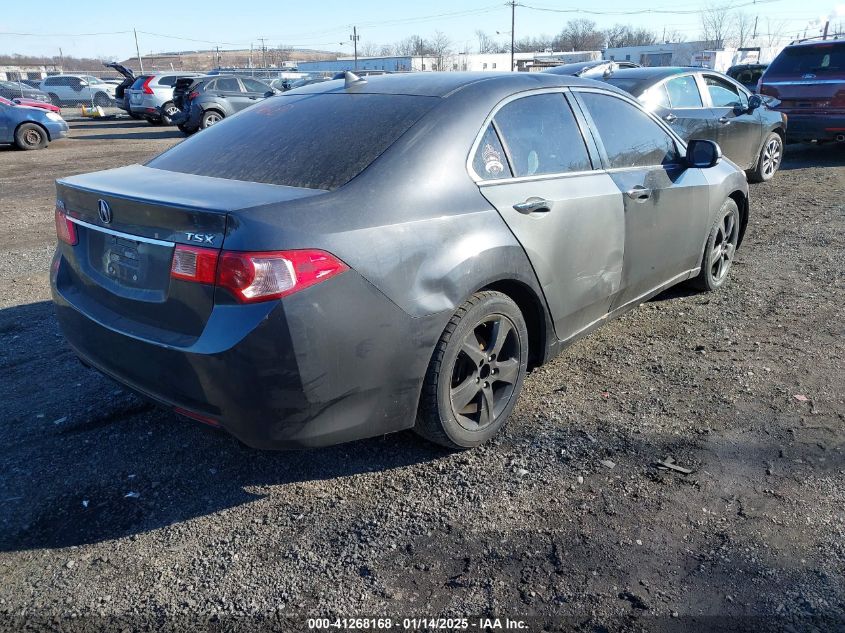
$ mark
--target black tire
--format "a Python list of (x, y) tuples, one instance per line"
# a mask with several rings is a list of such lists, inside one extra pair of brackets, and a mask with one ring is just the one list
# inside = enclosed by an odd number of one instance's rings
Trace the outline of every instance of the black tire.
[(747, 171), (747, 177), (750, 182), (758, 183), (767, 181), (772, 179), (782, 163), (784, 148), (783, 138), (775, 132), (771, 132), (766, 138), (762, 146), (757, 159), (757, 163), (753, 170)]
[(171, 126), (169, 125), (173, 125), (172, 117), (180, 111), (173, 102), (168, 102), (160, 107), (161, 116), (160, 120), (161, 124)]
[(49, 97), (52, 104), (58, 107), (61, 107), (62, 103), (59, 97), (54, 93), (49, 93)]
[(698, 276), (688, 283), (693, 287), (702, 291), (714, 291), (723, 286), (728, 276), (735, 254), (738, 243), (741, 219), (736, 202), (729, 198), (722, 204), (717, 221), (712, 227), (707, 240), (701, 264), (701, 269)]
[(458, 309), (447, 325), (436, 346), (425, 377), (415, 431), (426, 439), (452, 449), (465, 449), (477, 446), (493, 437), (505, 424), (517, 401), (527, 371), (528, 353), (528, 335), (526, 323), (520, 309), (508, 295), (492, 291), (483, 291), (475, 294)]
[(195, 128), (190, 128), (184, 125), (185, 124), (181, 124), (177, 126), (180, 131), (182, 132), (187, 136), (189, 136), (199, 131)]
[(201, 120), (200, 129), (205, 129), (223, 120), (224, 116), (222, 113), (216, 110), (208, 110), (203, 113)]
[(16, 146), (22, 150), (33, 150), (46, 148), (49, 143), (49, 138), (45, 129), (38, 125), (33, 123), (23, 123), (16, 129), (14, 137)]
[(97, 92), (94, 97), (93, 102), (95, 106), (103, 107), (107, 107), (111, 105), (112, 101), (108, 94), (104, 92)]

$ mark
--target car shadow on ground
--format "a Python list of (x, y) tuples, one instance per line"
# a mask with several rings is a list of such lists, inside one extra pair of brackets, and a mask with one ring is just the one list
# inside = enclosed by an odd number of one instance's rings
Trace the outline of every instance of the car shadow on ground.
[(815, 167), (845, 166), (845, 143), (826, 143), (821, 145), (808, 143), (786, 144), (784, 151), (784, 160), (779, 170), (785, 171)]
[[(99, 130), (121, 128), (137, 128), (146, 124), (140, 120), (125, 120), (103, 119), (90, 122), (68, 121), (72, 130)], [(155, 126), (148, 125), (151, 129)]]
[(183, 418), (139, 398), (97, 372), (82, 366), (60, 336), (50, 301), (0, 310), (0, 371), (4, 376), (0, 390), (4, 416), (0, 422), (0, 469), (4, 474), (0, 482), (0, 551), (63, 547), (93, 543), (156, 529), (255, 501), (268, 494), (263, 486), (349, 477), (369, 472), (395, 469), (448, 456), (449, 452), (428, 443), (408, 432), (327, 448), (296, 451), (274, 452), (252, 450), (225, 433)]
[(135, 133), (108, 133), (96, 134), (74, 135), (69, 136), (67, 140), (74, 141), (111, 140), (140, 140), (173, 139), (184, 139), (185, 135), (174, 128), (167, 128), (163, 129), (151, 129), (147, 131)]

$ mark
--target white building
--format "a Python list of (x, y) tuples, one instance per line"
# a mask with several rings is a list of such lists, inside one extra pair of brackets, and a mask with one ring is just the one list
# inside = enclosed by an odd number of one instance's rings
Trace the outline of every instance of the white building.
[[(514, 70), (521, 71), (531, 71), (562, 64), (601, 59), (601, 51), (555, 52), (549, 51), (545, 52), (514, 53)], [(510, 67), (511, 55), (507, 53), (482, 53), (460, 54), (453, 55), (451, 61), (451, 68), (446, 64), (444, 70), (489, 71), (508, 71)]]
[(12, 81), (23, 80), (34, 80), (39, 81), (44, 78), (49, 74), (56, 74), (61, 73), (61, 67), (51, 65), (41, 66), (11, 65), (0, 65), (0, 80), (8, 80)]
[(729, 47), (714, 49), (711, 42), (697, 41), (698, 42), (666, 43), (640, 46), (609, 48), (604, 51), (604, 59), (619, 61), (632, 61), (643, 66), (689, 66), (709, 68), (723, 72), (733, 65), (743, 63), (770, 63), (783, 47), (762, 47), (758, 50), (739, 50)]

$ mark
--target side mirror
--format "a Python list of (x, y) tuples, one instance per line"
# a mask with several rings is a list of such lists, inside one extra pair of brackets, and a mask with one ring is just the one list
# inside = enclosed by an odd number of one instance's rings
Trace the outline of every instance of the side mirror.
[(697, 168), (710, 168), (716, 166), (722, 158), (722, 153), (720, 147), (716, 142), (709, 140), (690, 140), (687, 145), (686, 160), (688, 167)]
[(747, 111), (750, 113), (759, 108), (763, 105), (763, 101), (762, 97), (758, 94), (754, 94), (749, 97), (748, 103), (748, 107)]

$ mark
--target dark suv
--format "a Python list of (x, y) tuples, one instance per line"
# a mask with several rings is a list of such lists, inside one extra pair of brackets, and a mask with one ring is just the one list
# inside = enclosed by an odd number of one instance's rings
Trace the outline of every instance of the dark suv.
[(224, 118), (240, 111), (278, 92), (268, 84), (251, 77), (239, 77), (231, 75), (197, 77), (186, 89), (184, 80), (180, 78), (174, 88), (173, 103), (181, 110), (170, 118), (184, 134), (190, 134), (215, 124)]
[(793, 141), (845, 141), (845, 39), (807, 40), (794, 42), (783, 50), (770, 65), (760, 81), (760, 94), (778, 99), (771, 106), (788, 115), (788, 140)]

